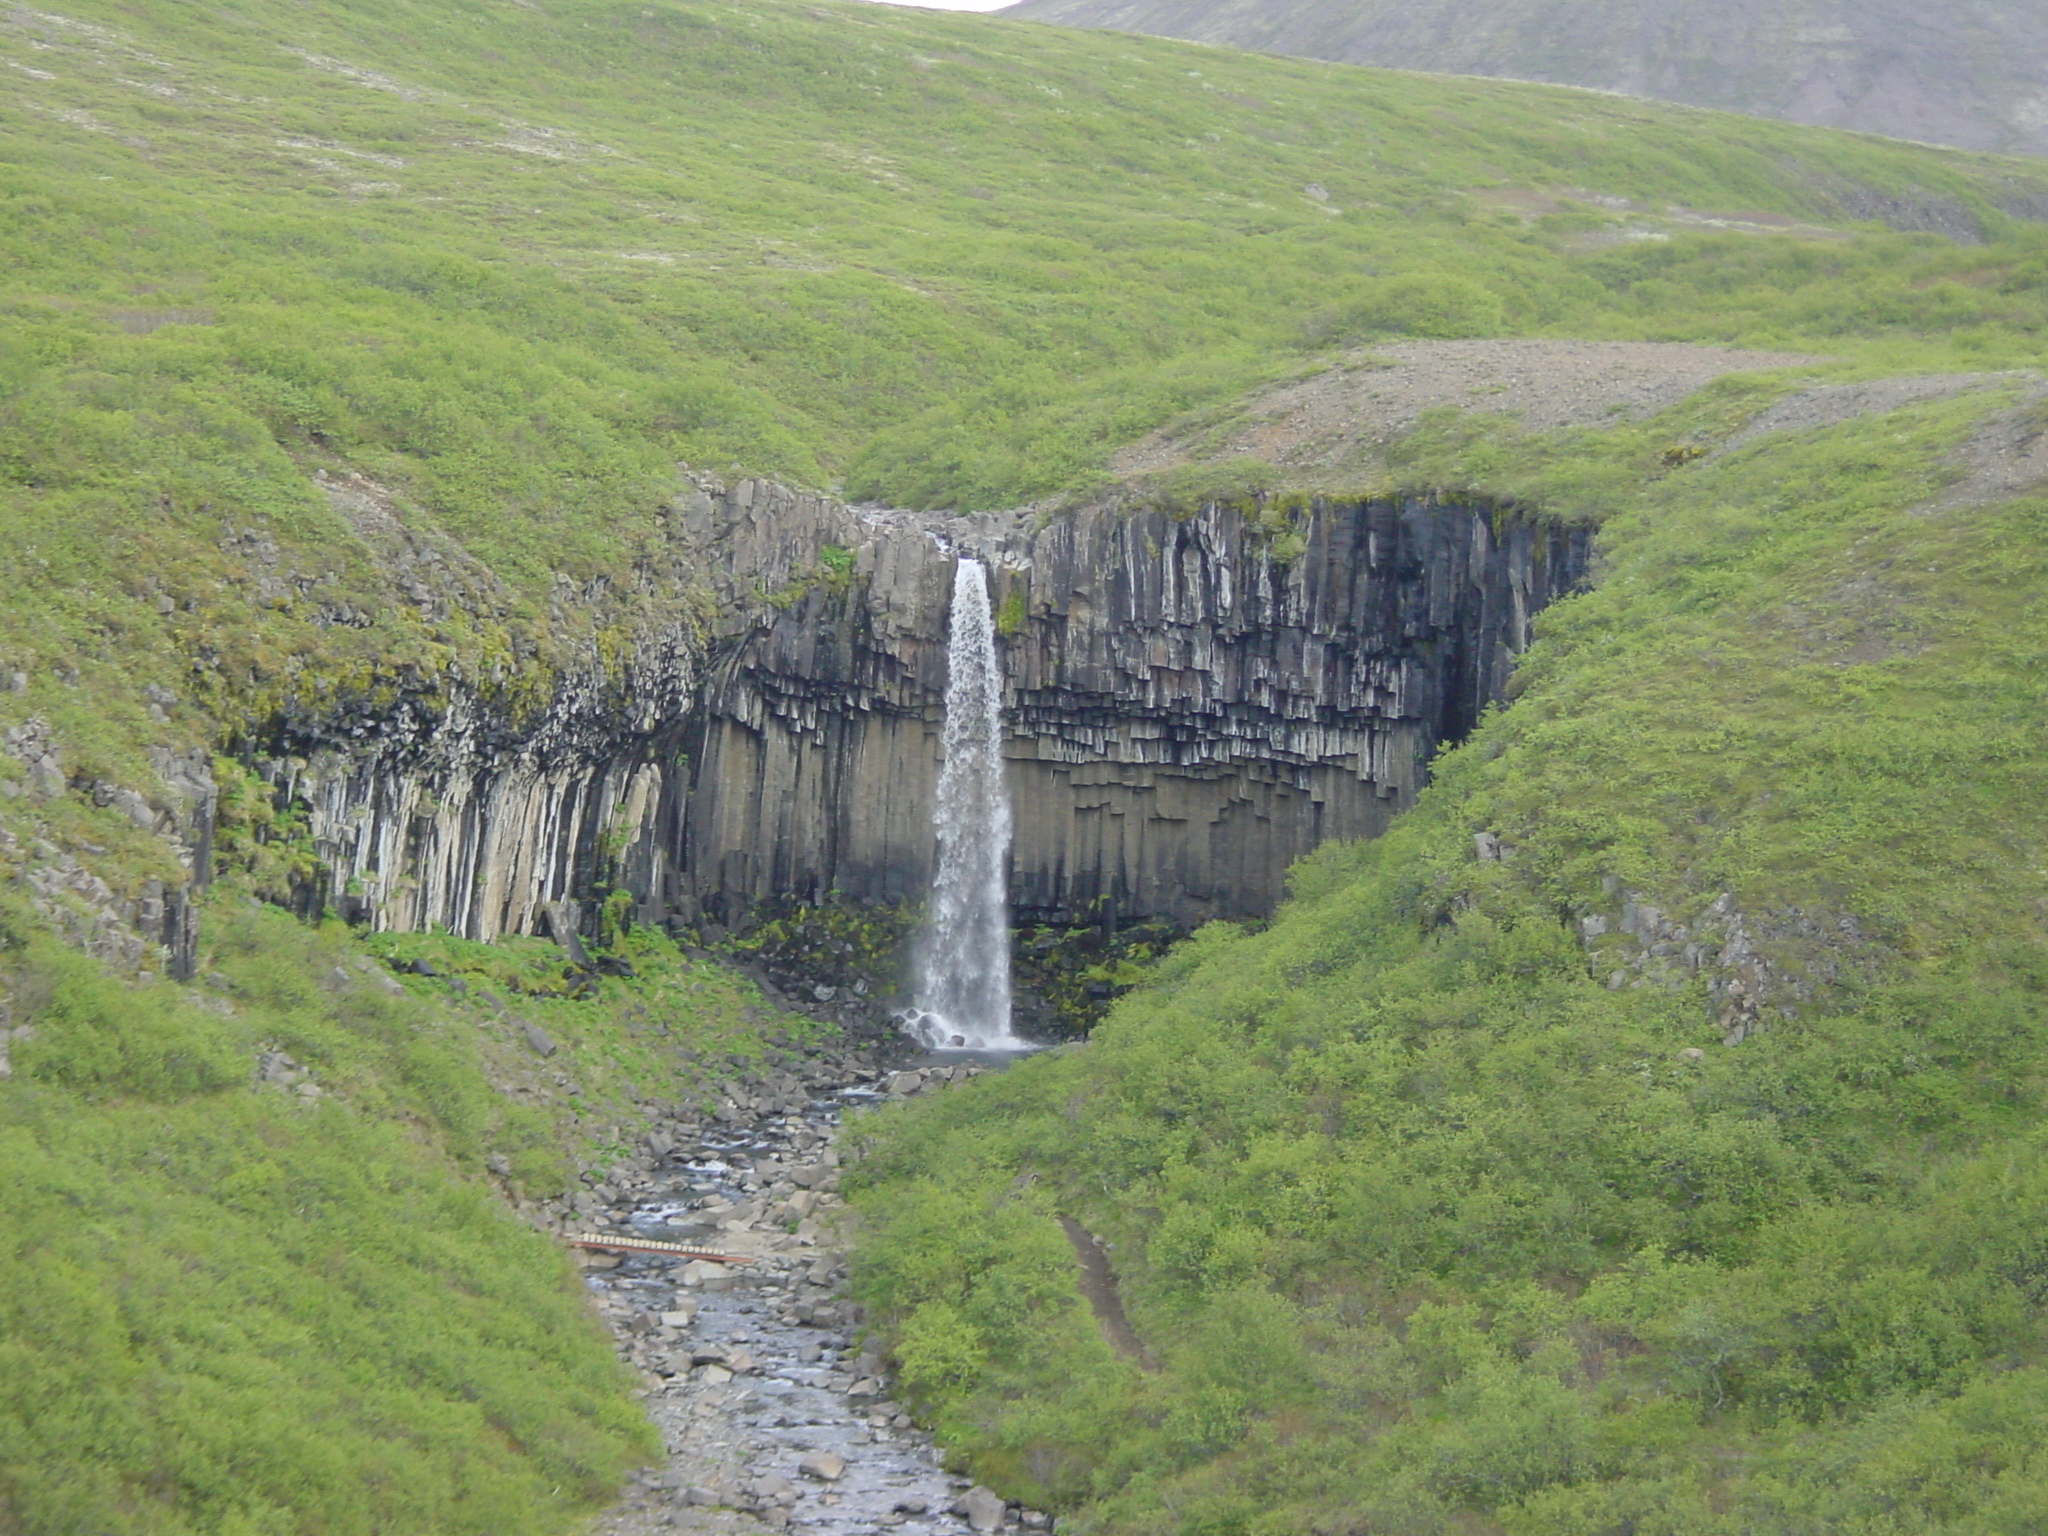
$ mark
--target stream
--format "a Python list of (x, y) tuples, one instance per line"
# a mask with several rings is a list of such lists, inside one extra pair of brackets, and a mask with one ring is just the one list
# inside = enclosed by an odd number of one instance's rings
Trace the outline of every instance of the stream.
[(843, 1108), (962, 1081), (981, 1066), (928, 1060), (926, 1074), (870, 1073), (880, 1084), (814, 1085), (801, 1105), (721, 1124), (681, 1125), (655, 1134), (651, 1168), (596, 1190), (612, 1197), (580, 1206), (578, 1228), (591, 1235), (652, 1238), (756, 1260), (730, 1267), (658, 1255), (588, 1255), (584, 1280), (626, 1359), (644, 1374), (647, 1412), (664, 1439), (666, 1460), (636, 1473), (624, 1497), (592, 1527), (599, 1536), (637, 1536), (658, 1531), (751, 1532), (774, 1528), (831, 1536), (948, 1536), (1050, 1527), (1045, 1514), (1008, 1507), (998, 1496), (944, 1470), (931, 1439), (891, 1397), (882, 1363), (860, 1346), (856, 1308), (843, 1297), (844, 1261), (830, 1216), (838, 1206), (835, 1136)]

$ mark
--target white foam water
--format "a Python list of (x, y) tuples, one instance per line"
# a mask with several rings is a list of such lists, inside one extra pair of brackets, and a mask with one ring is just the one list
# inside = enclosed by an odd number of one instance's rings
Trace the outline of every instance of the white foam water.
[(1002, 675), (985, 569), (979, 561), (962, 557), (956, 566), (948, 641), (948, 673), (935, 818), (937, 861), (927, 920), (914, 941), (915, 1003), (901, 1018), (905, 1030), (931, 1049), (1022, 1050), (1030, 1047), (1010, 1030), (1012, 1008), (1006, 865), (1012, 835), (1002, 753)]

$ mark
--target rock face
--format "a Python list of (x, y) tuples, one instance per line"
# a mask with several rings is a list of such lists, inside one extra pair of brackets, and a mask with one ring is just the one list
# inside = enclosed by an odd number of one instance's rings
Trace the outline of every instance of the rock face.
[(658, 809), (675, 791), (676, 743), (690, 718), (701, 642), (679, 625), (643, 634), (619, 684), (607, 685), (593, 673), (564, 675), (544, 711), (521, 727), (461, 691), (403, 698), (384, 716), (365, 721), (293, 723), (262, 767), (282, 797), (304, 805), (326, 878), (302, 899), (315, 909), (331, 901), (345, 916), (399, 931), (436, 925), (473, 938), (539, 930), (550, 903), (583, 898), (600, 878), (648, 890), (662, 886), (661, 845), (651, 834)]
[[(1233, 510), (1212, 507), (1189, 518), (1098, 509), (1034, 528), (993, 522), (941, 530), (992, 565), (1010, 690), (1008, 759), (1016, 828), (1011, 891), (1021, 921), (1162, 916), (1181, 923), (1270, 912), (1288, 864), (1328, 837), (1372, 837), (1413, 798), (1435, 745), (1463, 734), (1501, 689), (1536, 611), (1584, 577), (1586, 534), (1470, 508), (1365, 501), (1313, 507), (1290, 537), (1270, 538)], [(793, 604), (726, 658), (705, 697), (677, 902), (723, 916), (781, 895), (886, 902), (921, 900), (930, 874), (937, 729), (952, 562), (919, 526), (883, 519), (858, 551), (851, 588)]]
[(647, 622), (622, 669), (564, 673), (548, 706), (520, 726), (463, 696), (401, 705), (382, 721), (299, 732), (269, 766), (278, 786), (306, 804), (336, 900), (381, 927), (440, 925), (474, 937), (540, 929), (549, 903), (586, 898), (598, 883), (630, 889), (644, 920), (729, 921), (779, 901), (919, 902), (929, 881), (947, 620), (956, 550), (989, 564), (1003, 639), (1009, 774), (1016, 824), (1011, 890), (1021, 921), (1200, 919), (1269, 912), (1290, 862), (1326, 838), (1372, 836), (1415, 795), (1434, 747), (1463, 733), (1501, 689), (1537, 611), (1585, 577), (1587, 533), (1489, 509), (1414, 502), (1323, 502), (1265, 523), (1213, 505), (1188, 518), (1102, 507), (1038, 524), (1013, 516), (950, 520), (860, 510), (757, 480), (727, 488), (703, 481), (671, 509), (680, 567), (709, 574), (692, 617)]
[[(196, 970), (197, 920), (194, 901), (210, 877), (218, 795), (205, 750), (156, 747), (147, 752), (156, 780), (150, 795), (111, 781), (83, 777), (77, 784), (97, 806), (118, 810), (137, 830), (161, 837), (185, 877), (177, 883), (148, 879), (132, 895), (122, 897), (71, 855), (38, 838), (30, 850), (22, 850), (13, 834), (0, 829), (0, 854), (32, 853), (22, 878), (32, 904), (77, 947), (99, 959), (130, 969), (160, 960), (173, 979), (191, 980)], [(47, 721), (34, 717), (0, 734), (0, 753), (17, 759), (25, 769), (26, 786), (7, 780), (0, 792), (49, 800), (73, 786)]]

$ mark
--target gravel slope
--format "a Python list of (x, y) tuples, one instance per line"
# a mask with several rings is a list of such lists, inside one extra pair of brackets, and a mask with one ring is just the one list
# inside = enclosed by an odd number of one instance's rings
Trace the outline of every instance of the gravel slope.
[(1256, 396), (1245, 408), (1243, 427), (1221, 451), (1197, 455), (1186, 439), (1170, 432), (1154, 433), (1119, 453), (1110, 466), (1119, 477), (1155, 472), (1200, 457), (1248, 454), (1284, 467), (1323, 467), (1370, 455), (1410, 430), (1424, 410), (1445, 406), (1517, 414), (1532, 431), (1551, 431), (1651, 416), (1726, 374), (1808, 366), (1820, 360), (1810, 356), (1668, 343), (1543, 340), (1472, 340), (1405, 343), (1374, 348), (1346, 365)]

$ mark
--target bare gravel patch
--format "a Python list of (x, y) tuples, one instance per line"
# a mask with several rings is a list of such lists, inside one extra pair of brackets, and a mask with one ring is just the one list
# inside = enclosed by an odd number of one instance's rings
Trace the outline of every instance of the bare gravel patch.
[(1995, 414), (1950, 458), (1962, 476), (1933, 501), (1913, 510), (1925, 516), (1976, 506), (1992, 505), (2048, 483), (2048, 417), (2044, 417), (2044, 405), (2048, 405), (2048, 383), (2035, 378), (2034, 386), (2013, 409)]
[[(1664, 343), (1523, 339), (1417, 342), (1381, 347), (1349, 364), (1254, 397), (1221, 455), (1249, 454), (1281, 466), (1311, 467), (1373, 454), (1411, 429), (1424, 411), (1443, 406), (1517, 415), (1531, 431), (1543, 432), (1644, 418), (1675, 404), (1716, 379), (1730, 374), (1809, 366), (1824, 360), (1810, 355)], [(1182, 438), (1165, 432), (1153, 434), (1119, 453), (1111, 467), (1120, 477), (1166, 470), (1197, 456)]]
[(1962, 393), (2005, 385), (2031, 377), (2021, 372), (1906, 377), (1842, 384), (1816, 385), (1773, 404), (1715, 452), (1728, 453), (1768, 434), (1813, 430), (1838, 425), (1861, 416), (1886, 414), (1919, 402), (1951, 398)]

